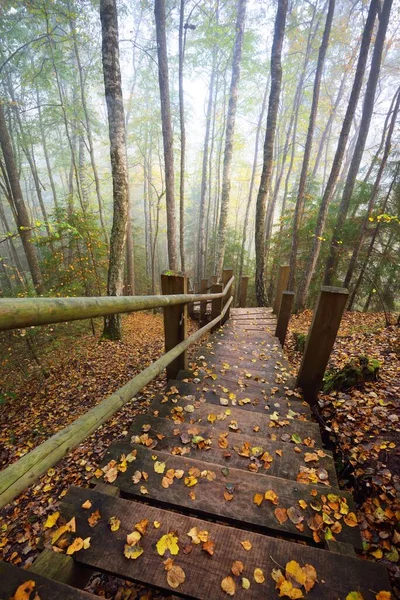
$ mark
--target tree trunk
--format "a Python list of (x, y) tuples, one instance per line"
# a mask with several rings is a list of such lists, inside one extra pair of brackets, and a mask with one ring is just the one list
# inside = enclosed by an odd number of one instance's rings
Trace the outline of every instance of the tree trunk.
[(293, 291), (295, 286), (297, 257), (299, 238), (299, 232), (300, 220), (303, 210), (307, 178), (312, 146), (319, 99), (321, 82), (323, 69), (330, 36), (335, 7), (335, 0), (329, 0), (328, 11), (321, 45), (319, 51), (314, 83), (312, 102), (305, 146), (301, 171), (298, 192), (295, 208), (294, 215), (292, 242), (290, 257), (290, 272), (287, 290)]
[(351, 126), (358, 101), (364, 76), (369, 50), (371, 39), (378, 7), (378, 0), (371, 0), (367, 20), (364, 28), (356, 70), (352, 88), (335, 155), (326, 187), (321, 202), (316, 227), (314, 233), (312, 247), (309, 259), (307, 263), (302, 281), (298, 288), (295, 301), (296, 310), (302, 309), (304, 307), (308, 292), (320, 252), (322, 236), (324, 230), (328, 212), (329, 204), (333, 195), (343, 159)]
[[(128, 169), (127, 160), (125, 122), (119, 58), (118, 35), (118, 22), (116, 0), (100, 0), (100, 15), (102, 30), (102, 59), (109, 128), (110, 148), (110, 155), (113, 183), (113, 223), (111, 232), (107, 292), (111, 296), (116, 296), (121, 294), (123, 282), (124, 250), (129, 208)], [(104, 336), (112, 339), (121, 339), (122, 334), (121, 325), (121, 318), (118, 314), (105, 317)]]
[(264, 275), (265, 257), (264, 253), (265, 231), (266, 204), (267, 194), (270, 184), (272, 169), (274, 143), (282, 77), (281, 59), (288, 4), (288, 0), (280, 0), (276, 15), (273, 41), (271, 55), (271, 86), (270, 90), (264, 151), (263, 166), (258, 194), (256, 207), (255, 238), (256, 264), (255, 283), (256, 297), (258, 305), (263, 306), (266, 302), (264, 283)]
[(382, 178), (391, 149), (391, 141), (398, 112), (400, 103), (400, 88), (396, 91), (397, 98), (392, 117), (387, 135), (384, 152), (380, 164), (379, 168), (369, 200), (367, 211), (364, 217), (359, 237), (354, 247), (353, 252), (344, 281), (343, 286), (347, 288), (350, 284), (356, 265), (359, 253), (362, 246), (367, 229), (369, 221), (371, 215), (378, 195), (380, 183)]
[[(198, 252), (198, 264), (197, 277), (198, 283), (200, 286), (201, 279), (205, 277), (206, 261), (206, 237), (205, 232), (206, 210), (207, 182), (207, 176), (209, 156), (209, 148), (214, 91), (214, 86), (216, 70), (217, 52), (216, 46), (214, 46), (213, 53), (211, 73), (209, 87), (209, 93), (207, 106), (205, 135), (203, 149), (202, 173), (201, 182), (199, 217)], [(211, 172), (210, 174), (210, 182), (211, 180)]]
[(261, 108), (257, 125), (253, 163), (250, 182), (243, 229), (241, 244), (241, 248), (239, 265), (239, 269), (237, 289), (237, 301), (239, 301), (244, 267), (244, 262), (249, 218), (253, 195), (258, 159), (260, 138), (262, 125), (264, 118), (268, 92), (270, 83), (270, 79), (268, 77), (265, 88)]
[(158, 69), (161, 112), (164, 153), (166, 200), (167, 224), (167, 233), (169, 268), (174, 271), (178, 270), (178, 265), (176, 239), (176, 218), (175, 207), (174, 174), (173, 135), (172, 130), (169, 85), (166, 33), (165, 0), (155, 0), (154, 8), (156, 27), (158, 62)]
[(183, 80), (183, 70), (185, 50), (186, 30), (184, 34), (184, 20), (185, 0), (180, 0), (179, 36), (178, 75), (179, 99), (180, 142), (180, 148), (181, 152), (180, 157), (180, 211), (179, 238), (181, 267), (181, 271), (185, 273), (185, 258), (184, 235), (184, 215), (185, 193), (185, 162), (186, 142), (185, 119), (184, 99)]
[(330, 253), (326, 265), (324, 281), (324, 285), (331, 285), (336, 271), (339, 257), (338, 252), (340, 245), (343, 226), (345, 222), (356, 180), (370, 126), (374, 106), (375, 94), (380, 71), (383, 49), (393, 0), (384, 0), (379, 19), (379, 24), (373, 52), (369, 76), (366, 89), (359, 132), (354, 152), (347, 176), (345, 185), (341, 200), (334, 232), (331, 242)]
[(230, 196), (233, 143), (236, 115), (238, 94), (238, 87), (240, 76), (240, 67), (242, 52), (245, 22), (246, 8), (247, 0), (238, 0), (237, 5), (236, 33), (233, 52), (232, 71), (226, 125), (224, 156), (223, 167), (222, 182), (221, 203), (217, 245), (217, 253), (215, 269), (215, 274), (221, 275), (224, 261), (229, 203)]
[(17, 216), (17, 225), (21, 240), (24, 249), (32, 279), (37, 294), (42, 294), (45, 290), (43, 282), (42, 275), (35, 247), (31, 240), (32, 235), (31, 233), (32, 227), (28, 211), (24, 201), (21, 188), (11, 140), (6, 124), (3, 105), (0, 101), (0, 144), (3, 154), (7, 176), (11, 191), (14, 206)]

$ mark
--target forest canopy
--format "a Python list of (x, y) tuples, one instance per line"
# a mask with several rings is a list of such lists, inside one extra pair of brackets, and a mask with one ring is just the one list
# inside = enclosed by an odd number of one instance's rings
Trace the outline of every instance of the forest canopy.
[(86, 296), (159, 293), (160, 273), (167, 268), (187, 272), (193, 289), (198, 289), (202, 279), (221, 274), (222, 268), (232, 267), (237, 280), (249, 275), (249, 303), (264, 305), (272, 303), (279, 264), (290, 264), (289, 288), (295, 292), (295, 310), (313, 305), (321, 284), (345, 286), (350, 290), (349, 309), (394, 310), (398, 307), (400, 185), (399, 160), (399, 0), (300, 0), (269, 2), (250, 0), (158, 0), (152, 1), (100, 0), (4, 0), (0, 9), (0, 296)]

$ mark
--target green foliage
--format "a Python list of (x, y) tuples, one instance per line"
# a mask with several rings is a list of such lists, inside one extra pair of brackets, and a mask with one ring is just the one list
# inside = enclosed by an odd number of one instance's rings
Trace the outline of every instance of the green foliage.
[(326, 373), (324, 379), (323, 392), (328, 393), (335, 391), (346, 391), (357, 386), (361, 386), (366, 382), (377, 380), (380, 366), (380, 362), (369, 357), (360, 355), (349, 362), (342, 369)]

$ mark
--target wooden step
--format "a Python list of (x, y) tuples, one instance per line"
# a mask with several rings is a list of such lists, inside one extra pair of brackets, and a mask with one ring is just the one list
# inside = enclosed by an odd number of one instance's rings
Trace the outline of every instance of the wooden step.
[(0, 598), (7, 600), (15, 597), (18, 587), (33, 581), (35, 586), (29, 583), (27, 588), (33, 590), (31, 594), (22, 595), (23, 589), (20, 590), (20, 600), (32, 598), (40, 598), (40, 600), (97, 600), (98, 596), (82, 591), (39, 575), (5, 562), (0, 561)]
[(197, 399), (193, 396), (180, 396), (178, 401), (174, 403), (165, 395), (166, 403), (159, 397), (152, 402), (147, 413), (152, 415), (171, 419), (178, 423), (193, 423), (206, 424), (209, 419), (209, 415), (217, 415), (214, 423), (215, 429), (231, 429), (248, 436), (258, 431), (264, 437), (271, 439), (279, 439), (290, 442), (293, 435), (300, 436), (296, 443), (303, 443), (312, 447), (322, 447), (322, 441), (318, 424), (312, 422), (287, 418), (288, 413), (285, 409), (281, 414), (277, 409), (273, 413), (265, 414), (245, 410), (241, 407), (231, 406), (219, 406), (207, 402), (203, 399)]
[[(151, 438), (151, 448), (177, 455), (181, 455), (218, 464), (256, 472), (266, 472), (270, 475), (296, 481), (298, 477), (307, 482), (318, 480), (318, 472), (322, 475), (324, 482), (334, 486), (338, 486), (334, 462), (331, 454), (327, 451), (320, 452), (321, 456), (311, 449), (303, 445), (296, 445), (280, 441), (272, 441), (255, 434), (247, 436), (230, 431), (227, 427), (225, 431), (217, 430), (209, 422), (205, 426), (197, 425), (193, 431), (193, 425), (183, 423), (179, 425), (170, 420), (151, 416), (147, 414), (135, 417), (125, 442), (148, 444)], [(265, 452), (269, 453), (268, 460), (262, 462), (258, 457), (262, 456)], [(200, 436), (200, 440), (194, 436)]]
[(264, 392), (267, 396), (274, 394), (274, 389), (278, 388), (278, 393), (285, 395), (287, 390), (291, 389), (293, 381), (289, 376), (282, 376), (276, 372), (268, 379), (265, 377), (260, 377), (258, 381), (254, 378), (250, 379), (245, 377), (238, 377), (233, 373), (219, 374), (212, 371), (211, 373), (201, 373), (197, 370), (193, 372), (179, 371), (176, 379), (184, 381), (191, 381), (196, 378), (205, 382), (210, 388), (215, 389), (224, 387), (228, 388), (230, 392), (236, 393), (242, 391), (252, 391), (255, 393), (260, 393)]
[(218, 346), (214, 346), (210, 348), (204, 347), (199, 348), (191, 359), (200, 363), (215, 364), (228, 364), (232, 367), (247, 367), (250, 371), (253, 369), (264, 372), (276, 368), (284, 367), (290, 372), (290, 367), (288, 363), (282, 356), (278, 356), (275, 351), (269, 354), (266, 352), (258, 352), (250, 348), (231, 348), (231, 350), (225, 349), (222, 352)]
[[(116, 479), (112, 482), (125, 495), (161, 506), (185, 512), (194, 513), (203, 517), (226, 521), (240, 527), (251, 528), (279, 535), (284, 535), (313, 541), (313, 532), (306, 522), (312, 517), (322, 522), (321, 514), (312, 509), (311, 504), (321, 511), (321, 496), (332, 493), (346, 499), (349, 511), (354, 513), (355, 509), (353, 500), (350, 494), (327, 486), (305, 484), (263, 474), (250, 472), (190, 458), (174, 455), (137, 445), (135, 449), (136, 459), (126, 465), (126, 470), (118, 473)], [(132, 447), (130, 443), (118, 442), (111, 445), (106, 452), (102, 463), (103, 467), (112, 461), (121, 462), (121, 456), (130, 454)], [(338, 541), (352, 543), (356, 548), (361, 548), (361, 537), (357, 526), (353, 527), (346, 525), (341, 518), (342, 531), (335, 537)], [(301, 521), (302, 532), (289, 518), (284, 522), (280, 523), (274, 511), (278, 508), (291, 509)], [(182, 477), (174, 480), (168, 488), (162, 486), (167, 469), (181, 470)], [(279, 498), (276, 505), (267, 500), (262, 500), (267, 490), (273, 490)], [(147, 473), (147, 478), (138, 480), (135, 484), (131, 477), (138, 471)], [(164, 465), (164, 473), (155, 472), (156, 462)], [(255, 494), (260, 494), (261, 506), (256, 505), (253, 501)], [(307, 504), (304, 510), (300, 508), (299, 501), (303, 501)], [(194, 478), (188, 477), (194, 473)]]
[[(236, 398), (229, 400), (229, 391), (210, 389), (208, 383), (195, 384), (177, 380), (170, 380), (166, 394), (172, 400), (180, 396), (188, 396), (204, 397), (208, 403), (220, 405), (220, 398), (225, 396), (229, 401), (229, 405), (236, 406), (254, 412), (271, 413), (277, 410), (282, 411), (287, 415), (289, 413), (292, 419), (300, 416), (310, 418), (311, 412), (308, 404), (296, 398), (295, 396), (285, 397), (278, 395), (278, 391), (274, 394), (268, 397), (259, 392), (255, 394), (246, 391), (235, 394)], [(179, 394), (170, 392), (178, 389)], [(297, 414), (294, 416), (292, 412)], [(247, 400), (250, 399), (250, 404)]]
[[(236, 585), (235, 597), (239, 600), (260, 600), (279, 598), (272, 575), (274, 569), (281, 569), (284, 573), (286, 564), (294, 559), (302, 566), (308, 564), (315, 568), (317, 580), (306, 598), (322, 600), (344, 600), (351, 591), (359, 591), (365, 600), (374, 600), (377, 592), (391, 589), (385, 568), (378, 564), (302, 545), (193, 518), (136, 502), (112, 498), (93, 491), (72, 487), (63, 500), (62, 512), (67, 519), (76, 518), (78, 537), (91, 537), (90, 548), (75, 553), (73, 558), (81, 564), (132, 581), (198, 600), (225, 600), (228, 596), (221, 588), (221, 581), (231, 575)], [(125, 537), (135, 530), (135, 525), (144, 519), (149, 522), (147, 530), (139, 542), (143, 552), (135, 561), (124, 556)], [(175, 590), (168, 585), (164, 561), (170, 557), (185, 573), (185, 580)], [(163, 536), (171, 532), (177, 539), (178, 553), (172, 556), (167, 550), (163, 557), (158, 554), (156, 545)], [(193, 528), (203, 532), (214, 545), (213, 556), (203, 550), (202, 543), (194, 544), (188, 534)], [(231, 568), (234, 561), (243, 562), (242, 576), (250, 581), (250, 589), (243, 589), (241, 577), (232, 574)], [(95, 527), (89, 527), (88, 516), (97, 509), (102, 516)], [(120, 528), (112, 533), (108, 522), (111, 517), (120, 518)], [(256, 583), (254, 576), (255, 569), (261, 569), (265, 579), (262, 583)], [(88, 499), (92, 505), (89, 511), (81, 508)], [(246, 551), (240, 542), (246, 542)]]

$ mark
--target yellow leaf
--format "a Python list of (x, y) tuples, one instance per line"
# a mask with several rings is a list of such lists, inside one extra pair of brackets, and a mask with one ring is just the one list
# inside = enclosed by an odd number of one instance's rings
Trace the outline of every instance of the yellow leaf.
[(198, 483), (198, 479), (195, 477), (191, 475), (192, 476), (185, 477), (184, 482), (187, 487), (191, 487), (197, 484)]
[(135, 545), (136, 546), (131, 546), (127, 544), (126, 544), (124, 548), (124, 554), (126, 558), (135, 560), (140, 556), (142, 555), (144, 551), (142, 547)]
[(301, 585), (304, 585), (306, 581), (306, 575), (301, 567), (296, 561), (292, 560), (286, 564), (286, 576), (287, 578), (291, 577), (298, 583)]
[(68, 547), (66, 554), (69, 555), (71, 555), (78, 551), (82, 549), (84, 543), (82, 538), (78, 537), (77, 539), (76, 537), (72, 544)]
[(227, 576), (222, 580), (221, 585), (222, 590), (229, 595), (232, 596), (235, 594), (236, 590), (236, 584), (234, 580), (231, 576)]
[(148, 490), (147, 489), (143, 484), (140, 488), (140, 490), (141, 494), (146, 495), (144, 494), (148, 494)]
[(162, 536), (156, 545), (157, 551), (160, 556), (164, 556), (165, 552), (168, 550), (173, 555), (177, 555), (179, 551), (178, 541), (178, 537), (173, 533), (169, 533)]
[(257, 493), (254, 495), (253, 502), (258, 506), (260, 506), (262, 504), (263, 498), (263, 494), (259, 493)]
[(357, 591), (352, 591), (346, 596), (346, 600), (364, 600), (364, 599), (361, 593)]
[(208, 422), (210, 422), (212, 424), (216, 421), (217, 417), (218, 416), (212, 413), (210, 414), (209, 414), (207, 418)]
[(88, 537), (83, 540), (83, 549), (88, 549), (90, 546), (90, 539), (92, 538)]
[(180, 584), (184, 583), (185, 579), (185, 573), (181, 567), (174, 564), (167, 572), (167, 582), (169, 586), (175, 589), (179, 587)]
[(250, 580), (244, 577), (242, 579), (242, 588), (247, 590), (248, 589), (250, 588)]
[(158, 529), (161, 525), (161, 523), (157, 521), (154, 521), (153, 524), (154, 528)]
[(251, 542), (246, 540), (245, 541), (241, 541), (240, 543), (245, 550), (247, 551), (251, 550), (252, 546)]
[(36, 583), (32, 580), (28, 580), (19, 586), (16, 591), (14, 595), (10, 600), (29, 600), (31, 593), (35, 587)]
[(277, 494), (272, 490), (267, 490), (264, 495), (265, 500), (267, 500), (271, 502), (276, 505), (277, 504), (279, 499)]
[(110, 526), (111, 531), (116, 532), (120, 527), (121, 522), (120, 521), (117, 517), (113, 516), (111, 517), (110, 517), (108, 522)]
[(154, 464), (154, 470), (155, 472), (160, 474), (164, 473), (166, 465), (165, 462), (156, 461)]
[(60, 512), (56, 511), (58, 512), (53, 513), (47, 517), (46, 521), (44, 525), (44, 528), (52, 528), (56, 523), (60, 515)]
[(265, 581), (265, 579), (264, 574), (262, 569), (258, 568), (255, 568), (254, 570), (254, 574), (253, 574), (255, 582), (261, 584)]

